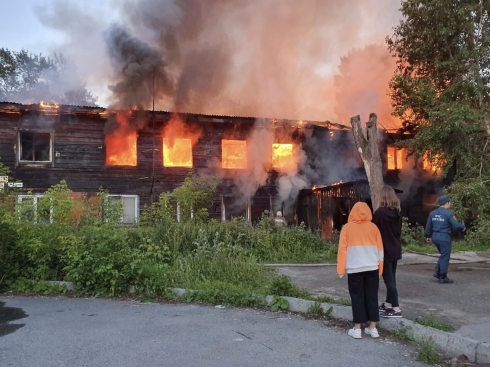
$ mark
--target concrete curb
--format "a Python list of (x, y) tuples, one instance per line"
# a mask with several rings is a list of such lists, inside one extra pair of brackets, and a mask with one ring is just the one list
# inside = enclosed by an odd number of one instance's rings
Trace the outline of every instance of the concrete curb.
[[(445, 352), (454, 357), (463, 354), (472, 362), (486, 363), (490, 363), (490, 343), (483, 343), (477, 340), (451, 333), (424, 326), (407, 319), (392, 319), (382, 318), (378, 324), (381, 328), (391, 331), (405, 329), (408, 335), (413, 337), (417, 341), (422, 341), (426, 338), (430, 337), (434, 341), (435, 345)], [(332, 307), (332, 317), (339, 319), (350, 321), (352, 318), (352, 312), (351, 307), (344, 306), (326, 303), (321, 303), (322, 308), (326, 312)], [(288, 309), (294, 312), (307, 313), (309, 309), (315, 302), (313, 301), (289, 297), (281, 297), (289, 301), (290, 307)], [(268, 305), (270, 306), (275, 296), (267, 296), (266, 299)]]
[[(445, 352), (452, 356), (457, 356), (464, 354), (471, 362), (486, 363), (490, 363), (490, 343), (481, 342), (477, 340), (451, 333), (424, 326), (407, 319), (390, 319), (381, 318), (379, 325), (383, 329), (391, 331), (400, 330), (406, 330), (407, 335), (411, 336), (417, 341), (421, 341), (429, 337), (434, 341), (435, 345)], [(350, 321), (352, 318), (352, 312), (351, 307), (327, 303), (320, 303), (325, 313), (332, 307), (331, 315), (333, 318)], [(315, 301), (283, 296), (289, 303), (289, 310), (294, 312), (303, 313), (307, 313), (311, 306), (315, 305)], [(188, 292), (192, 293), (196, 291), (179, 288), (171, 288), (172, 292), (180, 297), (184, 296)], [(50, 284), (64, 285), (69, 291), (74, 289), (72, 282), (53, 282)], [(268, 306), (272, 305), (275, 296), (267, 295), (264, 300)], [(264, 296), (257, 295), (259, 298)]]

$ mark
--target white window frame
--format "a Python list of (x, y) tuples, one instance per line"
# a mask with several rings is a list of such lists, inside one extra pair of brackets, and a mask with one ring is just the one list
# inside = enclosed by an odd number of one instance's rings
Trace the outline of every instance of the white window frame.
[[(121, 194), (109, 194), (108, 197), (111, 198), (119, 198), (121, 199), (121, 203), (123, 206), (123, 215), (120, 219), (121, 223), (127, 225), (135, 225), (138, 223), (140, 214), (140, 202), (139, 195)], [(124, 208), (124, 198), (134, 198), (135, 200), (134, 216), (135, 220), (133, 223), (125, 223), (124, 220), (125, 215)]]
[[(17, 195), (17, 201), (18, 205), (23, 203), (23, 199), (33, 199), (34, 217), (34, 223), (37, 223), (37, 215), (38, 217), (37, 208), (37, 204), (39, 199), (45, 196), (44, 194), (21, 194)], [(53, 223), (53, 209), (51, 206), (50, 211), (50, 223)]]
[[(51, 131), (40, 131), (36, 130), (32, 131), (28, 130), (19, 130), (17, 134), (17, 147), (18, 145), (17, 154), (17, 161), (19, 164), (28, 165), (28, 164), (32, 165), (36, 165), (49, 163), (53, 163), (54, 139), (54, 133)], [(48, 134), (50, 135), (49, 152), (49, 160), (45, 161), (35, 160), (21, 160), (22, 154), (22, 145), (21, 134), (23, 133), (31, 133)]]

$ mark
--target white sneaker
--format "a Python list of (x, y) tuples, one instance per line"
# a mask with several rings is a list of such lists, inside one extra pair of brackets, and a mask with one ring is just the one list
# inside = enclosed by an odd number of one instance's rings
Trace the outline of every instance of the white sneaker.
[(364, 330), (365, 333), (369, 335), (373, 338), (378, 338), (379, 336), (379, 334), (377, 328), (372, 328), (366, 327)]
[(362, 334), (361, 329), (351, 328), (353, 329), (349, 329), (348, 334), (350, 336), (351, 336), (356, 339), (360, 339), (362, 338)]

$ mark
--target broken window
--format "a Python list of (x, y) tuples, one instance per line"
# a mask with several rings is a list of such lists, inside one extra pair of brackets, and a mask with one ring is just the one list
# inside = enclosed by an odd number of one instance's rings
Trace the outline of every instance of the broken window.
[(192, 143), (191, 139), (185, 138), (165, 139), (164, 137), (163, 142), (163, 167), (187, 167), (192, 168), (193, 164), (192, 149)]
[(52, 162), (52, 134), (48, 132), (33, 132), (21, 131), (19, 134), (19, 162)]
[(227, 169), (247, 169), (247, 156), (246, 141), (236, 140), (222, 140), (222, 168)]
[(273, 168), (285, 168), (285, 169), (294, 167), (295, 165), (293, 154), (293, 144), (279, 144), (275, 143), (272, 147), (272, 164)]
[(387, 169), (389, 170), (393, 170), (397, 169), (399, 170), (403, 168), (404, 149), (400, 149), (394, 146), (388, 146), (387, 149)]

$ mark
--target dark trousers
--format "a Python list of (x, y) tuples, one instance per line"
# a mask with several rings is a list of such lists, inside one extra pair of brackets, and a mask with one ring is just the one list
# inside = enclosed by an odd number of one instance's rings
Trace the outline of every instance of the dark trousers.
[(386, 300), (385, 302), (390, 303), (394, 307), (399, 307), (398, 296), (396, 285), (396, 277), (397, 261), (385, 261), (383, 271), (383, 279), (386, 286), (387, 291)]
[(439, 273), (442, 276), (446, 275), (448, 271), (452, 246), (451, 238), (448, 236), (439, 235), (433, 234), (432, 241), (440, 254), (439, 260), (438, 260), (436, 269)]
[(368, 321), (376, 322), (379, 321), (378, 300), (379, 278), (379, 274), (378, 270), (348, 274), (348, 287), (352, 305), (353, 321), (356, 324), (364, 323)]

